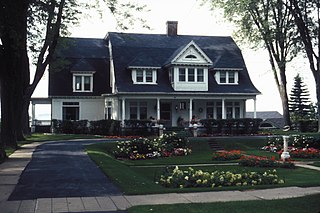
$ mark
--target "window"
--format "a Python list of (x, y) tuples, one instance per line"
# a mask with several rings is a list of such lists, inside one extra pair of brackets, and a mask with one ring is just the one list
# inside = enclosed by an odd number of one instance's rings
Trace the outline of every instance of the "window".
[(143, 77), (144, 71), (142, 70), (137, 70), (136, 73), (136, 82), (144, 82), (144, 75)]
[(215, 74), (216, 81), (220, 84), (238, 84), (238, 72), (236, 71), (217, 71), (216, 76)]
[(146, 73), (146, 82), (153, 82), (153, 71), (151, 70), (147, 70)]
[(188, 82), (194, 82), (195, 80), (195, 69), (193, 68), (188, 68)]
[(172, 84), (174, 81), (174, 69), (172, 68), (170, 68), (169, 73), (169, 79)]
[(207, 114), (207, 119), (213, 119), (214, 117), (214, 102), (207, 102), (207, 106), (206, 110)]
[(140, 119), (142, 120), (147, 119), (147, 102), (130, 102), (130, 107), (129, 105), (130, 111), (130, 119)]
[(179, 68), (179, 81), (181, 82), (185, 82), (186, 80), (186, 69), (184, 68)]
[(204, 82), (204, 69), (200, 68), (179, 68), (179, 82)]
[(73, 92), (92, 92), (93, 90), (93, 74), (73, 74)]
[(187, 108), (187, 103), (185, 102), (180, 102), (179, 105), (180, 110), (186, 110)]
[(197, 70), (197, 82), (204, 82), (204, 70), (199, 68)]
[(156, 70), (150, 69), (145, 69), (147, 70), (142, 69), (132, 70), (132, 77), (133, 83), (138, 84), (156, 84)]
[(228, 77), (229, 83), (235, 83), (235, 72), (233, 71), (229, 71), (228, 73)]
[(220, 74), (220, 83), (227, 83), (226, 78), (226, 71), (221, 71)]
[(105, 115), (105, 119), (109, 120), (112, 119), (112, 102), (110, 101), (109, 100), (106, 104)]
[(79, 120), (79, 102), (63, 102), (62, 113), (62, 119), (65, 120)]
[(184, 58), (189, 59), (196, 59), (198, 58), (194, 55), (190, 55), (192, 54), (188, 55)]
[(218, 101), (220, 102), (216, 102), (216, 118), (218, 119), (222, 119), (222, 102)]

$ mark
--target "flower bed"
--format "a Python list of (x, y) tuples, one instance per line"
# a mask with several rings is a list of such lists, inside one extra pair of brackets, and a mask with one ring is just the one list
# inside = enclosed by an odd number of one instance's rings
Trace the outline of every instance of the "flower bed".
[(241, 159), (239, 158), (243, 155), (242, 154), (240, 150), (232, 150), (230, 151), (226, 151), (214, 152), (212, 158), (212, 160), (217, 161), (223, 161), (234, 160)]
[(166, 134), (161, 137), (152, 140), (145, 138), (134, 139), (129, 141), (121, 141), (117, 143), (117, 148), (114, 152), (115, 158), (123, 158), (135, 160), (142, 159), (149, 159), (161, 157), (178, 156), (182, 156), (187, 155), (191, 153), (191, 149), (187, 147), (188, 140), (186, 137), (180, 136), (174, 133), (168, 135)]
[(241, 166), (254, 167), (274, 167), (289, 168), (293, 168), (295, 167), (293, 163), (289, 161), (283, 162), (277, 161), (276, 162), (275, 157), (268, 158), (266, 157), (252, 156), (241, 156), (239, 163)]
[[(320, 150), (312, 148), (305, 148), (301, 149), (296, 148), (292, 148), (290, 151), (290, 157), (293, 158), (320, 158)], [(279, 151), (281, 152), (278, 152), (280, 156), (282, 154), (283, 150)]]
[(276, 170), (268, 170), (264, 172), (252, 172), (234, 173), (229, 171), (225, 172), (223, 171), (205, 172), (201, 170), (195, 170), (189, 166), (188, 170), (182, 170), (177, 166), (175, 167), (167, 167), (163, 175), (160, 176), (159, 182), (162, 186), (174, 188), (179, 188), (202, 187), (210, 187), (235, 186), (259, 185), (276, 184), (281, 184), (285, 182), (282, 179), (278, 178)]

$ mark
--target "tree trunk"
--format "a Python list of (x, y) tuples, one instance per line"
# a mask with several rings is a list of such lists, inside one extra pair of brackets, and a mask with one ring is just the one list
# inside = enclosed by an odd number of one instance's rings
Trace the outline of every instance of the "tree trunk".
[(318, 132), (320, 132), (320, 109), (319, 111), (320, 107), (320, 75), (319, 71), (317, 72), (312, 73), (314, 74), (314, 77), (316, 85), (316, 89), (317, 105), (317, 111), (318, 117), (317, 115), (318, 123)]
[(2, 115), (1, 122), (2, 120), (1, 131), (2, 139), (4, 144), (17, 148), (17, 135), (22, 136), (17, 132), (20, 132), (22, 128), (21, 122), (21, 116), (23, 101), (24, 90), (29, 83), (29, 66), (27, 52), (27, 11), (29, 4), (29, 0), (12, 0), (8, 1), (0, 1), (0, 13), (2, 21), (2, 33), (1, 38), (3, 46), (3, 69), (1, 74), (2, 90), (1, 89), (2, 97), (1, 105), (2, 103)]

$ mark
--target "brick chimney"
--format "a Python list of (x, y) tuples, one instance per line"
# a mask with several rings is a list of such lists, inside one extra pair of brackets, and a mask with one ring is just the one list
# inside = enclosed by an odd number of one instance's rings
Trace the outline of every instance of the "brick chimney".
[(176, 21), (167, 21), (167, 35), (170, 36), (176, 36), (177, 34), (177, 30), (178, 22)]

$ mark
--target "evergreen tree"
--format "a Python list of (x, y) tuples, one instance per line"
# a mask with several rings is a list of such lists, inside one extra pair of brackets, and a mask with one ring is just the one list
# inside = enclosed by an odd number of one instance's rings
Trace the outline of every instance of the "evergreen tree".
[(297, 75), (294, 79), (294, 83), (293, 87), (291, 91), (289, 103), (289, 110), (291, 117), (292, 121), (294, 122), (298, 120), (306, 119), (310, 119), (312, 112), (311, 106), (312, 106), (310, 101), (308, 89), (307, 90), (306, 86), (302, 80), (298, 73)]

